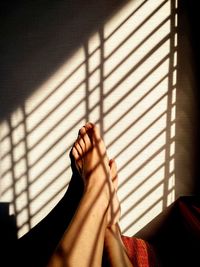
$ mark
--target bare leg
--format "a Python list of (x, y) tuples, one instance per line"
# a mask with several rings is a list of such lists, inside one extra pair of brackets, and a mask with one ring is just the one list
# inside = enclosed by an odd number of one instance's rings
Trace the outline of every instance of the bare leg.
[[(93, 266), (97, 267), (101, 266), (103, 250), (105, 231), (107, 226), (113, 224), (113, 218), (112, 213), (116, 213), (119, 203), (114, 201), (115, 190), (110, 177), (110, 170), (106, 153), (105, 145), (100, 137), (98, 129), (93, 124), (88, 124), (81, 129), (79, 138), (77, 140), (72, 150), (72, 153), (76, 161), (78, 168), (82, 175), (84, 183), (84, 193), (77, 210), (56, 251), (50, 261), (48, 267), (71, 266), (80, 266), (84, 267)], [(110, 203), (110, 199), (112, 199), (112, 203)]]
[[(107, 263), (109, 266), (118, 267), (129, 267), (133, 266), (127, 254), (126, 249), (121, 238), (121, 234), (120, 229), (118, 223), (117, 223), (113, 225), (112, 225), (106, 229), (105, 236), (105, 241), (104, 252), (108, 261)], [(115, 187), (115, 189), (117, 192), (118, 184), (117, 167), (115, 161), (113, 160), (108, 164), (110, 165), (111, 173), (112, 180)]]

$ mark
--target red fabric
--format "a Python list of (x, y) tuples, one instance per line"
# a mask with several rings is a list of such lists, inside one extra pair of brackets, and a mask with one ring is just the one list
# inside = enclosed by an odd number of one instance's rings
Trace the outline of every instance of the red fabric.
[[(162, 255), (158, 256), (167, 256), (163, 258), (164, 262), (164, 266), (200, 266), (199, 254), (200, 234), (200, 197), (181, 197), (173, 204), (174, 208), (173, 210), (176, 215), (174, 218), (174, 214), (168, 215), (172, 217), (173, 223), (170, 222), (169, 227), (173, 228), (172, 229), (172, 236), (169, 231), (165, 237), (165, 226), (164, 229), (164, 236), (161, 231), (155, 234), (161, 235), (161, 243), (157, 242), (161, 245), (161, 249)], [(128, 255), (134, 267), (154, 267), (159, 265), (155, 256), (152, 248), (149, 243), (143, 240), (134, 237), (130, 237), (122, 236), (123, 242), (127, 250)], [(166, 265), (165, 263), (169, 258), (170, 265)], [(190, 260), (194, 260), (192, 262), (198, 262), (198, 264), (193, 265)], [(166, 250), (166, 255), (162, 252)], [(170, 246), (168, 251), (168, 245)], [(173, 251), (169, 250), (172, 249)]]
[(133, 237), (122, 236), (122, 239), (125, 246), (127, 250), (128, 255), (133, 265), (133, 267), (155, 267), (155, 259), (153, 251), (148, 243), (145, 241), (144, 240)]

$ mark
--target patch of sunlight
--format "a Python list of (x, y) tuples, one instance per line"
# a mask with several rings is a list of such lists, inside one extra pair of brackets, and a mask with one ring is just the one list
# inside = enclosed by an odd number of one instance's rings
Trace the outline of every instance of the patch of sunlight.
[(100, 127), (107, 147), (109, 158), (116, 158), (119, 174), (119, 188), (118, 193), (121, 204), (122, 215), (120, 225), (124, 234), (133, 235), (175, 200), (175, 158), (176, 111), (177, 55), (178, 38), (176, 28), (178, 24), (177, 7), (177, 1), (170, 0), (166, 1), (162, 0), (154, 1), (135, 0), (129, 2), (124, 6), (89, 37), (65, 63), (47, 80), (36, 89), (34, 93), (27, 98), (25, 102), (12, 113), (9, 119), (1, 122), (0, 139), (1, 175), (0, 200), (12, 202), (11, 212), (15, 214), (19, 229), (18, 236), (22, 236), (46, 216), (61, 198), (66, 190), (71, 176), (69, 153), (78, 131), (86, 121), (92, 121)]

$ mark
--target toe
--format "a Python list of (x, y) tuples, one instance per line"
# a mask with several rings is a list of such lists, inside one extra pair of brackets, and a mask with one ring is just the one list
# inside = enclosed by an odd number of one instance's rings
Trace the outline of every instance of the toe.
[(79, 155), (79, 157), (81, 157), (83, 153), (80, 145), (78, 140), (77, 140), (74, 145)]
[(101, 137), (99, 128), (95, 125), (94, 125), (92, 129), (93, 129), (93, 131), (95, 139), (99, 141), (100, 139), (101, 141)]
[(92, 129), (94, 126), (94, 124), (90, 122), (87, 122), (85, 125), (86, 130)]
[(90, 129), (88, 129), (85, 127), (84, 126), (81, 130), (81, 134), (84, 141), (86, 150), (88, 151), (91, 147), (91, 142), (90, 138), (88, 134), (88, 131), (90, 131)]
[(86, 130), (84, 125), (79, 131), (79, 135), (83, 136), (84, 135)]
[(85, 152), (85, 144), (82, 136), (81, 135), (78, 139), (78, 142), (80, 147), (82, 151), (82, 154), (86, 153)]
[(72, 154), (75, 160), (77, 161), (79, 158), (80, 157), (78, 152), (75, 146), (73, 146), (72, 150)]

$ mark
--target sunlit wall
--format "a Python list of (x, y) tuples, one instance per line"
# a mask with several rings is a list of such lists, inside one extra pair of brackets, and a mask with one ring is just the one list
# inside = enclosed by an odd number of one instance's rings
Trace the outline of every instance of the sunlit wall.
[(115, 158), (118, 166), (119, 176), (119, 188), (118, 193), (122, 210), (120, 225), (124, 234), (132, 235), (142, 228), (165, 208), (175, 200), (175, 141), (177, 62), (177, 1), (172, 0), (140, 1), (131, 1), (126, 5), (82, 44), (66, 63), (45, 82), (6, 120), (1, 123), (1, 151), (1, 174), (0, 201), (8, 201), (12, 203), (12, 210), (16, 215), (20, 237), (42, 219), (56, 204), (65, 192), (71, 176), (70, 162), (68, 154), (77, 134), (78, 130), (85, 122), (90, 121), (98, 124), (106, 144), (110, 158)]

